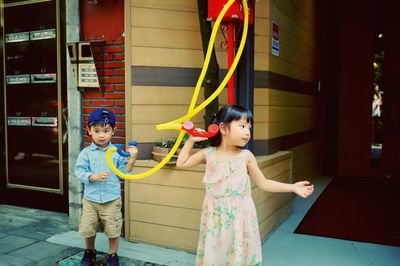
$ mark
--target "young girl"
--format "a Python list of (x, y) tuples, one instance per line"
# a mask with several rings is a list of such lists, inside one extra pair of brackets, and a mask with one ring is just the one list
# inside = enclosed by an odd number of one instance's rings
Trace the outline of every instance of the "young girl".
[(305, 198), (311, 195), (314, 187), (307, 181), (298, 182), (294, 184), (288, 184), (266, 179), (258, 166), (254, 155), (248, 150), (242, 148), (250, 141), (250, 129), (253, 122), (252, 113), (247, 109), (239, 106), (227, 105), (217, 113), (212, 122), (218, 124), (220, 128), (219, 133), (211, 139), (212, 146), (190, 156), (191, 150), (195, 142), (205, 140), (205, 138), (197, 137), (190, 137), (186, 142), (177, 160), (177, 167), (184, 168), (192, 167), (202, 163), (206, 163), (205, 175), (203, 181), (206, 192), (203, 204), (200, 227), (200, 232), (197, 252), (196, 265), (262, 265), (261, 239), (260, 238), (256, 210), (251, 195), (251, 186), (249, 176), (251, 176), (258, 187), (265, 191), (276, 192), (293, 192)]

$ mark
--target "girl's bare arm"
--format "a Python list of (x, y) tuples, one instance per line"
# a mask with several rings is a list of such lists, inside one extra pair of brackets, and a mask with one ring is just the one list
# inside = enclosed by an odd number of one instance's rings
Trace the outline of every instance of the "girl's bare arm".
[(206, 149), (203, 149), (196, 153), (192, 155), (190, 155), (190, 153), (193, 148), (193, 146), (195, 142), (204, 140), (207, 138), (193, 137), (189, 137), (184, 146), (180, 152), (177, 160), (176, 165), (179, 168), (186, 168), (193, 167), (206, 162)]
[(302, 181), (294, 183), (295, 184), (284, 183), (268, 179), (264, 176), (262, 172), (257, 163), (256, 159), (253, 154), (249, 151), (247, 166), (249, 174), (253, 179), (257, 186), (261, 189), (265, 191), (274, 192), (293, 192), (302, 197), (306, 198), (312, 194), (314, 190), (313, 186), (311, 185), (309, 181)]

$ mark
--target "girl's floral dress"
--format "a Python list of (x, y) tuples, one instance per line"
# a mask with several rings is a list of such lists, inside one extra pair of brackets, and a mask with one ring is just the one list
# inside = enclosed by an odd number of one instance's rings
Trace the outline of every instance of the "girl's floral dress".
[(251, 185), (246, 165), (248, 150), (242, 150), (236, 158), (225, 162), (220, 162), (216, 160), (215, 155), (216, 147), (210, 147), (207, 151), (207, 159), (205, 175), (203, 181), (205, 187), (206, 193), (203, 204), (201, 217), (200, 232), (197, 252), (196, 265), (215, 266), (238, 265), (262, 265), (262, 260), (261, 243), (255, 206), (251, 196)]

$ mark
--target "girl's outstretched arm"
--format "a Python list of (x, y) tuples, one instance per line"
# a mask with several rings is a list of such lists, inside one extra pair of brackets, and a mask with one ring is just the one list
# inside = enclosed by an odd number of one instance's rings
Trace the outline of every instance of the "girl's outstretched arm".
[(247, 167), (249, 174), (253, 179), (257, 186), (261, 189), (265, 191), (274, 192), (293, 192), (302, 197), (306, 198), (312, 194), (314, 190), (313, 185), (308, 181), (302, 181), (292, 184), (284, 183), (268, 179), (264, 176), (262, 172), (257, 163), (256, 159), (252, 153), (248, 151), (249, 157), (248, 155)]
[(177, 160), (176, 165), (179, 168), (186, 168), (193, 167), (206, 162), (206, 149), (203, 149), (196, 153), (192, 155), (190, 155), (190, 153), (192, 149), (195, 142), (200, 141), (206, 140), (208, 138), (196, 137), (191, 136), (185, 143), (185, 144), (180, 152)]

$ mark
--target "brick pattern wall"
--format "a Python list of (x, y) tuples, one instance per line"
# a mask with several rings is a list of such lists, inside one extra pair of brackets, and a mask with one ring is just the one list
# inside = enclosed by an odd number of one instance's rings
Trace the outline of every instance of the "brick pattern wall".
[(113, 143), (125, 143), (125, 68), (124, 45), (124, 39), (117, 40), (92, 42), (91, 45), (98, 75), (100, 88), (84, 88), (83, 92), (83, 96), (84, 142), (84, 146), (90, 145), (91, 139), (86, 133), (87, 120), (90, 112), (97, 108), (101, 107), (109, 109), (115, 114), (117, 131), (112, 140)]

